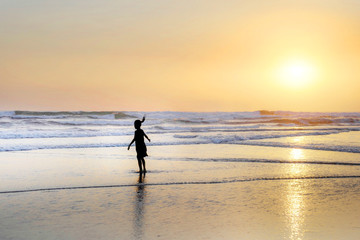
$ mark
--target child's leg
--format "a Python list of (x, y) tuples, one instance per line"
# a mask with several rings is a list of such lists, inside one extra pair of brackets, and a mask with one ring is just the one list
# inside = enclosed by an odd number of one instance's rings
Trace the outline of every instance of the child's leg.
[(141, 159), (142, 161), (144, 172), (146, 172), (145, 162), (144, 158)]
[(143, 160), (139, 157), (137, 157), (140, 174), (142, 171), (142, 161), (140, 160)]

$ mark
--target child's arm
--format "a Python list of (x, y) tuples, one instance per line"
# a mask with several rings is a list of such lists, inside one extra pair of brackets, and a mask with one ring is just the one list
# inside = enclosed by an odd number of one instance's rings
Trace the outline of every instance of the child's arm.
[(128, 150), (129, 150), (131, 146), (135, 141), (135, 137), (128, 146)]
[(145, 133), (144, 134), (144, 135), (148, 140), (150, 143), (151, 141)]

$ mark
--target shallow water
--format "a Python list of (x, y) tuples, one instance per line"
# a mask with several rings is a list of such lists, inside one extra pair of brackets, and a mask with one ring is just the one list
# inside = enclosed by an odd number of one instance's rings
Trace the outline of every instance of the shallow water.
[[(259, 146), (229, 145), (203, 145), (153, 146), (150, 150), (151, 155), (147, 160), (148, 173), (140, 184), (134, 153), (123, 148), (61, 149), (0, 153), (1, 165), (0, 205), (2, 212), (0, 219), (0, 239), (190, 239), (356, 239), (360, 233), (359, 211), (360, 177), (359, 154), (300, 149), (263, 147)], [(346, 162), (350, 165), (340, 165)]]
[[(359, 181), (355, 179), (336, 179), (335, 181), (327, 180), (294, 180), (234, 183), (211, 185), (199, 185), (135, 186), (122, 188), (75, 190), (49, 191), (26, 193), (1, 195), (0, 205), (2, 210), (0, 239), (193, 239), (357, 239), (359, 232), (359, 202), (353, 199), (359, 199)], [(147, 179), (152, 178), (149, 173)]]
[[(215, 145), (204, 144), (200, 145), (154, 146), (149, 150), (150, 157), (146, 159), (148, 171), (151, 176), (151, 184), (197, 183), (236, 182), (265, 179), (310, 178), (330, 178), (354, 176), (360, 175), (360, 154), (300, 149), (221, 144)], [(1, 181), (0, 192), (56, 188), (79, 187), (115, 185), (134, 185), (133, 177), (137, 170), (137, 162), (134, 151), (128, 151), (124, 148), (87, 148), (83, 149), (64, 149), (42, 150), (27, 152), (12, 152), (0, 154), (2, 166), (0, 170)]]

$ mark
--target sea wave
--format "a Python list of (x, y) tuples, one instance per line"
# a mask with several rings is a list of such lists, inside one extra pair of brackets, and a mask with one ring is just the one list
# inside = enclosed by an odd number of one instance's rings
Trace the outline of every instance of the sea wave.
[[(174, 134), (174, 138), (205, 138), (212, 139), (213, 143), (221, 143), (230, 142), (236, 140), (242, 140), (261, 139), (285, 137), (315, 135), (326, 135), (352, 131), (360, 131), (360, 127), (328, 128), (257, 128), (251, 129), (239, 127), (235, 128), (224, 126), (199, 127), (197, 128), (193, 127), (187, 128), (188, 127), (171, 126), (163, 127), (151, 126), (145, 128), (147, 133), (160, 135), (165, 134)], [(112, 136), (120, 136), (133, 135), (133, 129), (127, 126), (132, 125), (132, 122), (124, 123), (120, 123), (117, 125), (104, 124), (100, 125), (86, 125), (79, 123), (63, 122), (58, 124), (59, 128), (55, 128), (57, 121), (55, 124), (51, 121), (47, 122), (38, 122), (32, 119), (32, 128), (18, 129), (9, 128), (4, 124), (5, 129), (1, 131), (0, 139), (4, 139), (55, 138), (91, 137)]]
[(184, 135), (176, 134), (172, 137), (177, 138), (195, 138), (199, 136), (197, 135)]
[(274, 147), (290, 148), (307, 149), (317, 150), (330, 151), (343, 152), (356, 153), (360, 153), (360, 146), (356, 146), (336, 145), (314, 144), (312, 143), (307, 144), (291, 143), (284, 143), (264, 142), (253, 142), (249, 141), (247, 142), (238, 143), (238, 144), (245, 145), (259, 146)]
[[(196, 135), (188, 133), (180, 134), (157, 134), (151, 134), (151, 139), (158, 139), (154, 142), (149, 143), (149, 146), (191, 145), (202, 144), (224, 144), (251, 145), (271, 147), (302, 148), (305, 149), (310, 149), (330, 151), (345, 152), (360, 153), (360, 146), (352, 146), (322, 144), (314, 144), (310, 143), (304, 144), (282, 143), (276, 143), (264, 141), (268, 139), (285, 137), (304, 136), (314, 135), (312, 136), (335, 134), (340, 133), (340, 131), (318, 132), (307, 132), (277, 133), (265, 132), (262, 134), (250, 134), (246, 135), (228, 134), (198, 134)], [(128, 136), (118, 137), (114, 137), (110, 131), (108, 136), (103, 136), (98, 138), (95, 136), (91, 138), (80, 138), (76, 137), (63, 139), (59, 138), (51, 139), (44, 138), (30, 139), (26, 141), (21, 139), (5, 139), (0, 142), (0, 152), (13, 151), (21, 151), (45, 149), (88, 148), (115, 147), (126, 147), (131, 139), (132, 132), (129, 132)]]
[(291, 118), (283, 118), (267, 120), (263, 121), (259, 121), (259, 123), (276, 123), (280, 125), (287, 124), (292, 124), (300, 126), (315, 125), (319, 125), (340, 124), (360, 124), (360, 118), (348, 117), (350, 118), (342, 117), (318, 117), (314, 118), (295, 118), (297, 119)]
[[(0, 112), (0, 118), (23, 119), (52, 120), (67, 120), (64, 124), (100, 125), (111, 124), (117, 125), (121, 120), (133, 120), (140, 118), (144, 115), (148, 115), (147, 124), (158, 124), (162, 125), (166, 124), (183, 126), (196, 125), (205, 126), (215, 124), (223, 124), (236, 126), (241, 125), (257, 124), (261, 125), (268, 124), (276, 124), (280, 126), (288, 125), (299, 126), (339, 125), (360, 125), (360, 113), (319, 113), (291, 112), (275, 111), (262, 110), (253, 112), (212, 112), (208, 113), (188, 112), (149, 112), (145, 113), (137, 112), (105, 111), (60, 111), (56, 112), (26, 111), (14, 111)], [(77, 121), (81, 119), (83, 122)]]
[(157, 160), (172, 161), (190, 161), (211, 162), (235, 162), (240, 163), (244, 162), (257, 163), (264, 163), (285, 164), (304, 164), (325, 165), (337, 165), (356, 166), (360, 166), (360, 163), (356, 162), (351, 162), (331, 161), (327, 161), (305, 160), (282, 160), (270, 159), (248, 158), (171, 158), (167, 157), (165, 158), (157, 158)]
[(14, 115), (15, 115), (15, 111), (0, 111), (0, 118), (6, 117), (10, 117)]
[(14, 119), (26, 119), (33, 118), (37, 119), (62, 118), (83, 118), (104, 119), (115, 119), (134, 118), (135, 116), (128, 114), (124, 112), (110, 111), (54, 111), (47, 111), (49, 112), (41, 111), (15, 111), (11, 112), (1, 112), (0, 117), (10, 117)]
[[(124, 136), (133, 135), (133, 121), (147, 115), (143, 128), (147, 134), (156, 135), (161, 139), (157, 144), (246, 144), (261, 144), (259, 143), (250, 143), (246, 141), (296, 136), (319, 135), (327, 135), (350, 131), (360, 131), (360, 113), (314, 113), (274, 111), (262, 110), (251, 112), (145, 112), (117, 111), (78, 111), (74, 112), (66, 111), (53, 112), (27, 111), (12, 111), (0, 112), (0, 140), (7, 143), (1, 143), (0, 151), (11, 151), (50, 148), (97, 147), (120, 146), (115, 142), (110, 144), (94, 143), (87, 145), (83, 143), (79, 145), (69, 143), (68, 145), (56, 144), (49, 145), (43, 144), (50, 138), (87, 138), (113, 136)], [(357, 152), (358, 150), (349, 149), (343, 146), (341, 151)], [(36, 142), (29, 147), (24, 143), (31, 139)], [(278, 147), (290, 147), (294, 145), (283, 145)], [(296, 146), (300, 147), (309, 148), (312, 146)], [(326, 149), (338, 151), (339, 149)], [(314, 145), (313, 147), (323, 147)]]

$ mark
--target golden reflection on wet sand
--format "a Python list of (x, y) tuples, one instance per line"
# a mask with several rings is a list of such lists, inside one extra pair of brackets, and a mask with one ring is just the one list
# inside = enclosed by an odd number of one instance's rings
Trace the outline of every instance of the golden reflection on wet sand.
[(304, 210), (305, 212), (306, 205), (304, 202), (303, 194), (303, 190), (298, 180), (294, 180), (290, 182), (289, 183), (288, 187), (287, 200), (287, 215), (290, 234), (289, 235), (291, 240), (301, 240), (303, 236)]
[[(289, 234), (289, 239), (294, 240), (302, 240), (304, 231), (303, 226), (305, 214), (304, 213), (306, 209), (306, 204), (304, 196), (306, 189), (300, 180), (293, 180), (288, 183), (287, 200), (286, 204), (287, 208), (286, 214), (287, 214)], [(307, 169), (305, 164), (290, 164), (289, 167), (289, 173), (293, 176), (304, 175)], [(298, 160), (304, 158), (304, 154), (302, 149), (292, 149), (289, 156), (290, 160)]]
[(144, 213), (144, 206), (145, 190), (145, 186), (141, 184), (144, 182), (145, 178), (145, 174), (140, 173), (139, 175), (138, 182), (139, 185), (136, 186), (136, 196), (134, 200), (135, 205), (134, 214), (134, 231), (133, 233), (134, 239), (142, 239), (144, 235), (143, 223)]

